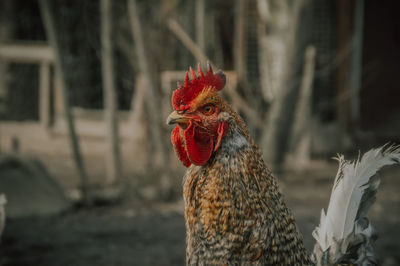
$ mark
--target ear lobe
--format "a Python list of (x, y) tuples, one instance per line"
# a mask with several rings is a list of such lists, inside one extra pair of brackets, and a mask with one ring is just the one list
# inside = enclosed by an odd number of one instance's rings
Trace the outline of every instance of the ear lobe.
[(180, 130), (179, 126), (176, 126), (174, 130), (172, 131), (171, 136), (171, 141), (174, 147), (174, 149), (177, 155), (179, 160), (187, 167), (188, 167), (192, 164), (191, 163), (188, 156), (184, 146), (184, 144), (180, 134)]
[(214, 148), (214, 151), (217, 151), (219, 148), (221, 144), (222, 139), (226, 134), (228, 129), (228, 125), (226, 121), (224, 121), (219, 123), (217, 131), (218, 135), (217, 136), (217, 140), (216, 144)]

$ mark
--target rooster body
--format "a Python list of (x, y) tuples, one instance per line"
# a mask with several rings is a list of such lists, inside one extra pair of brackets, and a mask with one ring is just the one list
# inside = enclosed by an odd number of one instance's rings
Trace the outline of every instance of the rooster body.
[[(367, 159), (355, 165), (342, 161), (336, 180), (327, 214), (322, 212), (320, 225), (313, 234), (317, 241), (311, 260), (304, 247), (303, 241), (292, 214), (285, 204), (276, 180), (264, 163), (260, 151), (251, 137), (245, 124), (239, 116), (217, 93), (225, 86), (225, 75), (220, 71), (214, 74), (210, 65), (204, 75), (199, 64), (198, 69), (199, 77), (190, 67), (191, 81), (187, 72), (183, 85), (179, 84), (172, 97), (172, 105), (174, 110), (167, 119), (167, 124), (177, 124), (171, 135), (171, 140), (178, 158), (188, 169), (184, 178), (184, 193), (186, 232), (186, 265), (310, 265), (314, 264), (322, 265), (343, 264), (375, 265), (370, 238), (373, 234), (366, 215), (374, 199), (379, 182), (377, 178), (372, 178), (381, 166), (400, 162), (400, 149), (378, 150), (366, 154)], [(346, 230), (342, 230), (341, 224), (346, 225)]]
[(184, 182), (185, 212), (187, 236), (187, 265), (194, 265), (272, 265), (306, 265), (310, 263), (292, 214), (286, 206), (280, 193), (275, 179), (265, 166), (258, 149), (246, 133), (245, 129), (239, 127), (235, 118), (228, 118), (229, 129), (219, 149), (206, 165), (202, 166), (191, 165), (185, 177)]

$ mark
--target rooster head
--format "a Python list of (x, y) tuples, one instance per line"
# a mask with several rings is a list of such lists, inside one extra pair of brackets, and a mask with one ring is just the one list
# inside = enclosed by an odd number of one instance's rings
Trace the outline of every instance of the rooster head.
[(210, 64), (208, 64), (206, 74), (202, 72), (200, 64), (198, 64), (198, 76), (191, 67), (190, 72), (192, 79), (190, 80), (188, 72), (185, 73), (184, 85), (178, 84), (178, 88), (173, 92), (172, 99), (172, 104), (174, 111), (167, 117), (167, 124), (177, 124), (171, 135), (171, 140), (179, 160), (188, 168), (191, 164), (198, 165), (204, 165), (210, 158), (213, 152), (217, 151), (220, 146), (222, 138), (224, 137), (228, 129), (228, 124), (223, 118), (224, 102), (218, 93), (225, 85), (225, 74), (220, 70), (214, 74)]

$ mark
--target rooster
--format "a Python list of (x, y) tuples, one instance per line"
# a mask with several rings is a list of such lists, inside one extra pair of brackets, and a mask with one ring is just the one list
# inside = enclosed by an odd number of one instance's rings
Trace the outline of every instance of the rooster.
[(190, 67), (191, 80), (186, 72), (183, 85), (179, 83), (172, 96), (172, 104), (174, 111), (167, 117), (167, 125), (177, 124), (171, 134), (171, 142), (180, 161), (188, 168), (183, 181), (183, 189), (185, 209), (186, 245), (186, 265), (313, 265), (354, 264), (367, 265), (376, 264), (371, 245), (374, 233), (366, 217), (367, 212), (374, 199), (379, 182), (375, 174), (381, 166), (400, 162), (400, 152), (398, 148), (388, 147), (370, 151), (357, 163), (352, 164), (339, 157), (340, 164), (327, 213), (322, 211), (320, 224), (313, 233), (316, 242), (313, 254), (308, 254), (292, 213), (286, 205), (275, 178), (263, 161), (261, 152), (252, 138), (242, 118), (217, 93), (224, 87), (226, 79), (222, 71), (214, 73), (209, 63), (205, 74), (198, 64), (198, 74)]

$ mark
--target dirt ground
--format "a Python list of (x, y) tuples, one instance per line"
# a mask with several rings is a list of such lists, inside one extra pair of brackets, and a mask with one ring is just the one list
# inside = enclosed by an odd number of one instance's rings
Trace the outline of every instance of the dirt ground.
[[(181, 199), (173, 202), (151, 201), (143, 200), (133, 194), (117, 204), (98, 206), (87, 209), (79, 207), (57, 216), (29, 218), (8, 220), (2, 239), (0, 247), (0, 265), (4, 266), (31, 265), (50, 265), (54, 266), (77, 265), (183, 265), (185, 255), (183, 205)], [(300, 228), (303, 233), (306, 246), (311, 251), (314, 242), (310, 234), (318, 222), (321, 207), (326, 206), (330, 192), (331, 183), (337, 166), (333, 163), (298, 173), (288, 172), (281, 174), (281, 188), (288, 204), (293, 211)], [(400, 265), (400, 208), (400, 167), (391, 167), (382, 171), (382, 181), (377, 201), (370, 213), (371, 219), (379, 234), (375, 247), (377, 253), (381, 259), (381, 265)]]

